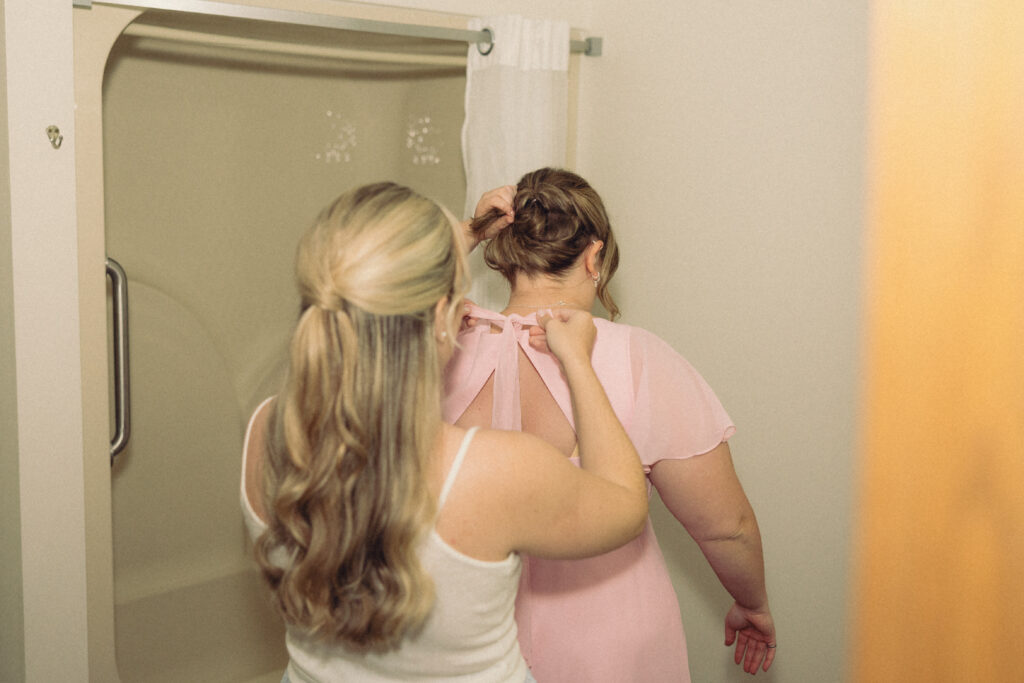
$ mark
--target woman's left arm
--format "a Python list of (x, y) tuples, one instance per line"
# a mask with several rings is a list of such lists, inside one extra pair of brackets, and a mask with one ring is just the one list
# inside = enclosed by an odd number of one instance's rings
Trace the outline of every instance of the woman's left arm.
[(724, 441), (709, 452), (688, 458), (661, 460), (652, 466), (650, 478), (666, 506), (683, 525), (698, 544), (723, 586), (736, 600), (725, 619), (726, 646), (736, 643), (735, 662), (753, 675), (761, 665), (766, 672), (775, 657), (775, 630), (766, 592), (761, 537), (754, 512), (735, 472), (728, 444)]

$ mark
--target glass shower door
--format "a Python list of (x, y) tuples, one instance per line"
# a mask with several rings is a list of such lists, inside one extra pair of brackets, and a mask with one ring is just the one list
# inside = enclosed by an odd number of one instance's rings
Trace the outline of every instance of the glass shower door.
[[(297, 240), (325, 203), (347, 188), (384, 178), (408, 184), (458, 210), (465, 199), (460, 145), (465, 67), (345, 61), (274, 58), (156, 37), (148, 28), (123, 36), (111, 52), (104, 84), (104, 151), (107, 254), (123, 266), (128, 282), (132, 437), (112, 469), (116, 653), (122, 681), (278, 680), (286, 661), (280, 619), (273, 613), (252, 559), (239, 508), (240, 454), (245, 423), (253, 408), (278, 387), (297, 305), (291, 261)], [(349, 40), (354, 49), (407, 52), (416, 48), (391, 39), (332, 31), (331, 41)], [(157, 14), (141, 21), (160, 30), (209, 32), (210, 20), (198, 25)], [(464, 55), (464, 43), (427, 47)], [(255, 30), (216, 24), (217, 33)], [(324, 37), (312, 32), (299, 38), (314, 42)]]

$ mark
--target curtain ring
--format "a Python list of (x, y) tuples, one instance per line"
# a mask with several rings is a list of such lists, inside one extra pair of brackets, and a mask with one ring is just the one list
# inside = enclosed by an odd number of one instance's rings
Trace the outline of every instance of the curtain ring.
[(485, 43), (481, 41), (477, 43), (478, 52), (483, 56), (487, 56), (493, 51), (494, 43), (493, 33), (491, 29), (486, 27), (480, 30), (487, 33), (486, 46), (486, 50), (481, 46)]

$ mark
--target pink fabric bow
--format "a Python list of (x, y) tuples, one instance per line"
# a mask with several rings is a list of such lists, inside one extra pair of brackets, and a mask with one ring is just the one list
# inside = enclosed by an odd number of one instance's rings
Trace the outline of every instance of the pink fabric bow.
[[(469, 328), (460, 334), (460, 343), (473, 349), (474, 353), (456, 352), (456, 356), (448, 370), (449, 384), (446, 401), (446, 417), (456, 417), (462, 413), (481, 389), (492, 372), (494, 376), (491, 428), (521, 431), (522, 419), (519, 373), (519, 348), (523, 350), (569, 421), (573, 425), (570, 394), (562, 376), (560, 363), (553, 355), (533, 348), (529, 343), (529, 328), (538, 324), (535, 312), (526, 316), (514, 314), (507, 316), (470, 304), (466, 315), (478, 322), (477, 326)], [(502, 328), (500, 334), (491, 333), (491, 325)], [(481, 349), (478, 345), (485, 345), (487, 353), (475, 353)], [(465, 363), (466, 359), (474, 359), (473, 363)]]

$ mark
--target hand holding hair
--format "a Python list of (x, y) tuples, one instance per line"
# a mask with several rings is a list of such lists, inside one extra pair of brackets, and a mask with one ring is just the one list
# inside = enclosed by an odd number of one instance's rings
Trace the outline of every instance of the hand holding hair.
[(514, 221), (514, 211), (513, 204), (517, 190), (515, 185), (506, 185), (485, 192), (481, 197), (474, 211), (473, 218), (463, 222), (463, 231), (466, 235), (467, 251), (471, 251), (483, 241), (491, 239)]
[(512, 223), (514, 219), (514, 213), (513, 204), (517, 190), (515, 185), (506, 185), (485, 192), (481, 197), (474, 212), (474, 218), (478, 218), (490, 212), (495, 213), (495, 219), (484, 232), (483, 239), (490, 239), (502, 229)]

